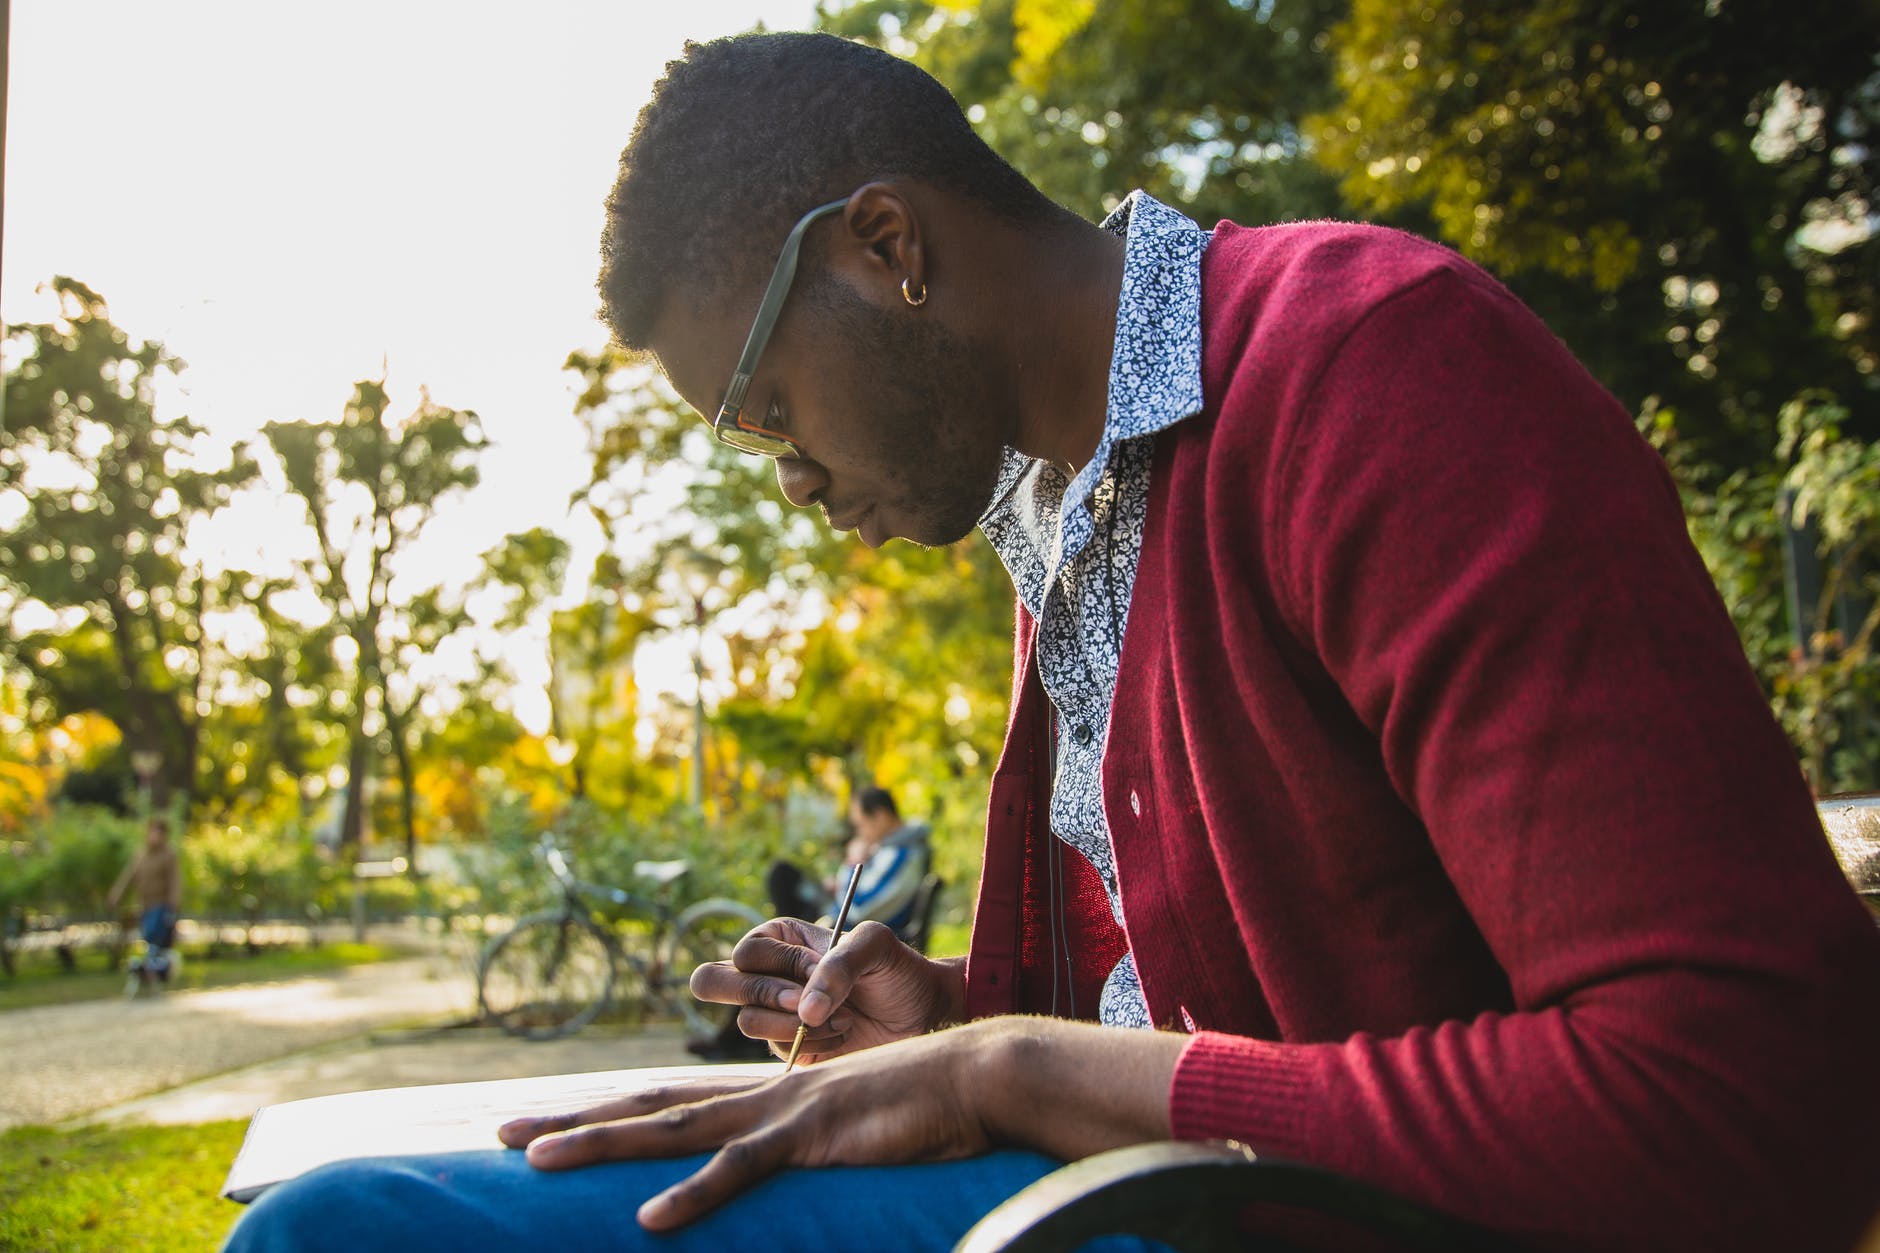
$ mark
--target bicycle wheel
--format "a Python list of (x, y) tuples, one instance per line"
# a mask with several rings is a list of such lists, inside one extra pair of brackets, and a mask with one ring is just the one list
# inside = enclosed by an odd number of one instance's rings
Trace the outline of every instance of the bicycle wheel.
[(688, 1036), (697, 1039), (715, 1037), (736, 1015), (737, 1007), (698, 1001), (689, 992), (689, 979), (694, 968), (709, 962), (727, 960), (744, 934), (764, 921), (758, 912), (731, 899), (715, 898), (697, 903), (684, 911), (675, 922), (671, 953), (666, 970), (674, 1001), (686, 1025)]
[(563, 911), (526, 916), (486, 948), (478, 968), (478, 1001), (484, 1017), (509, 1034), (535, 1040), (551, 1039), (578, 1031), (601, 1013), (611, 998), (616, 975), (613, 944), (591, 921)]

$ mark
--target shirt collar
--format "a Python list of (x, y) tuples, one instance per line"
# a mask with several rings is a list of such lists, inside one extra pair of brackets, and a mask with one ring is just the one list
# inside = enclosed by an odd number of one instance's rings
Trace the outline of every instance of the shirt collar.
[(1137, 189), (1101, 225), (1127, 240), (1109, 384), (1109, 407), (1101, 446), (1166, 428), (1202, 409), (1200, 310), (1200, 266), (1210, 235), (1188, 218)]
[[(1211, 236), (1190, 219), (1137, 189), (1101, 223), (1102, 228), (1125, 238), (1124, 272), (1119, 296), (1105, 423), (1096, 452), (1065, 491), (1064, 561), (1083, 545), (1071, 515), (1086, 512), (1085, 502), (1100, 481), (1114, 443), (1158, 432), (1201, 410), (1200, 262)], [(990, 505), (980, 521), (982, 526), (1015, 503), (1020, 483), (1040, 465), (1035, 459), (1007, 446)]]

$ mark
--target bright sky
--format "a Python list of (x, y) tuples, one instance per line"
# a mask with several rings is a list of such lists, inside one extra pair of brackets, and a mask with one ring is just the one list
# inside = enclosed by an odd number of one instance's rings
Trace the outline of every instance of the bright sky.
[[(357, 380), (387, 374), (395, 412), (416, 407), (422, 384), (439, 404), (477, 410), (494, 447), (482, 459), (483, 487), (440, 524), (424, 552), (422, 582), (466, 578), (480, 553), (509, 532), (547, 524), (576, 542), (583, 573), (597, 542), (585, 517), (569, 517), (565, 503), (587, 472), (563, 361), (570, 350), (602, 342), (593, 287), (602, 204), (628, 133), (659, 72), (685, 41), (741, 31), (761, 20), (772, 29), (805, 28), (813, 21), (814, 0), (530, 0), (333, 0), (316, 6), (232, 0), (16, 0), (12, 5), (0, 315), (11, 323), (46, 319), (51, 306), (34, 288), (65, 273), (98, 289), (132, 337), (159, 339), (189, 363), (176, 406), (224, 439), (243, 439), (271, 419), (335, 419)], [(264, 561), (275, 529), (260, 516), (218, 537), (231, 564)]]

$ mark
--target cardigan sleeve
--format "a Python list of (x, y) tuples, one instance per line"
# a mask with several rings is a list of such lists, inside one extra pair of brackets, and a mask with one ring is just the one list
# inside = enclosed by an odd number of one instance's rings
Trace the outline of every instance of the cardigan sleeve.
[(1626, 415), (1534, 317), (1490, 280), (1452, 268), (1377, 305), (1326, 357), (1310, 399), (1273, 432), (1259, 543), (1283, 617), (1376, 739), (1390, 784), (1420, 818), (1461, 901), (1510, 981), (1514, 1008), (1380, 1037), (1298, 1045), (1203, 1032), (1184, 1051), (1171, 1092), (1172, 1122), (1180, 1138), (1224, 1136), (1342, 1171), (1556, 1249), (1847, 1249), (1880, 1203), (1880, 1106), (1873, 1071), (1880, 1054), (1880, 939), (1834, 867), (1803, 781), (1686, 531), (1673, 485)]

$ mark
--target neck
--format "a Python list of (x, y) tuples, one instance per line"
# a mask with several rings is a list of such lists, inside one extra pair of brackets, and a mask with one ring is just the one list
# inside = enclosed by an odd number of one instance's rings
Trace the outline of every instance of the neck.
[(1021, 452), (1048, 461), (1070, 477), (1092, 457), (1100, 440), (1107, 412), (1108, 384), (1124, 261), (1124, 240), (1068, 214), (1061, 226), (1054, 223), (1046, 237), (1026, 236), (1023, 255), (1009, 272), (1017, 276), (1008, 289), (1008, 315), (1016, 327), (1009, 332), (1007, 364), (1019, 398), (1019, 428), (1012, 442)]

